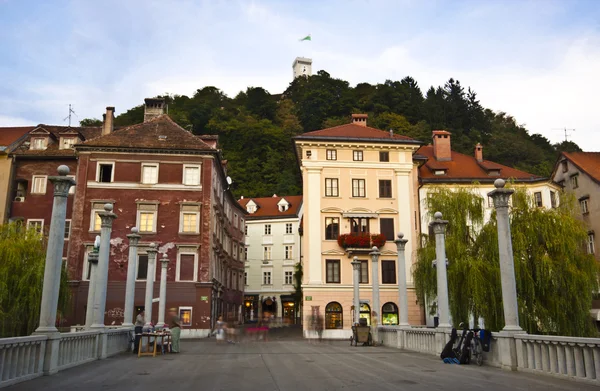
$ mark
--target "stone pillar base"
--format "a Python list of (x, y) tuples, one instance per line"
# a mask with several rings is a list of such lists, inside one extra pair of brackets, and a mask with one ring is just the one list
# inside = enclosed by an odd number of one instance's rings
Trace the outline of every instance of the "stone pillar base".
[[(517, 345), (517, 341), (513, 336), (527, 333), (522, 330), (516, 331), (506, 331), (502, 330), (497, 335), (498, 346), (501, 368), (503, 369), (512, 371), (516, 371), (518, 367), (518, 357), (523, 355), (518, 352)], [(522, 348), (522, 344), (519, 342), (519, 347)]]
[(52, 333), (47, 335), (48, 339), (46, 340), (45, 345), (44, 357), (43, 366), (43, 376), (52, 375), (58, 373), (58, 362), (60, 345), (61, 337), (60, 333)]

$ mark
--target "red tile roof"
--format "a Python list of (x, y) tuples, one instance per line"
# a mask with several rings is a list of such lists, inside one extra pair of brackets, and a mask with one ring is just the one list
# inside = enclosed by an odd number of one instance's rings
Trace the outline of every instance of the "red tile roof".
[(116, 130), (111, 133), (80, 144), (77, 148), (96, 147), (141, 148), (156, 149), (202, 150), (215, 150), (197, 136), (182, 128), (177, 124), (167, 115), (162, 115), (145, 122)]
[(34, 129), (36, 127), (27, 126), (29, 127), (0, 127), (0, 146), (7, 147), (9, 146), (27, 133)]
[[(278, 196), (272, 197), (246, 198), (238, 200), (238, 203), (245, 209), (250, 200), (257, 204), (257, 211), (254, 213), (246, 215), (246, 220), (251, 219), (276, 218), (293, 217), (297, 216), (302, 204), (302, 195), (297, 196), (286, 196), (282, 197)], [(281, 199), (285, 199), (290, 205), (287, 211), (280, 212), (277, 204), (279, 203)]]
[[(60, 135), (64, 133), (77, 133), (85, 140), (93, 139), (101, 134), (102, 128), (100, 127), (77, 127), (61, 126), (40, 124), (36, 126), (26, 127), (29, 134), (33, 131), (44, 133), (43, 131), (47, 131), (49, 133), (51, 140), (57, 140), (54, 142), (50, 142), (45, 150), (32, 150), (21, 143), (15, 147), (12, 153), (19, 156), (45, 157), (74, 157), (76, 152), (72, 149), (60, 149), (59, 146)], [(0, 131), (5, 128), (0, 128)]]
[(348, 140), (357, 139), (371, 139), (374, 141), (399, 143), (397, 142), (422, 143), (418, 141), (406, 136), (395, 134), (392, 135), (388, 132), (366, 126), (363, 126), (351, 123), (320, 130), (305, 133), (294, 138), (297, 139), (350, 139)]
[(581, 170), (588, 174), (591, 178), (600, 183), (600, 152), (565, 152), (561, 153), (574, 164)]
[[(419, 168), (419, 177), (421, 181), (426, 183), (437, 182), (471, 182), (475, 181), (482, 182), (492, 182), (498, 178), (508, 179), (511, 178), (518, 182), (521, 181), (540, 181), (545, 179), (545, 178), (493, 162), (485, 160), (478, 163), (474, 156), (469, 156), (453, 151), (451, 152), (452, 160), (448, 161), (439, 161), (434, 158), (434, 149), (432, 145), (428, 145), (420, 148), (416, 153), (423, 156), (427, 157), (427, 162)], [(500, 170), (499, 175), (489, 175), (487, 170)], [(446, 170), (445, 175), (435, 175), (435, 170)]]

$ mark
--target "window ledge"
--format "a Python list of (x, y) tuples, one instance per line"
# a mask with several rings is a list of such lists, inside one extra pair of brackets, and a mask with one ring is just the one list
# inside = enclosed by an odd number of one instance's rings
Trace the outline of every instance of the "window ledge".
[(329, 199), (342, 199), (342, 197), (340, 196), (324, 196), (324, 198)]
[(30, 195), (44, 195), (47, 193), (43, 192), (45, 193), (35, 193), (31, 192)]
[(201, 233), (197, 232), (181, 232), (177, 233), (180, 235), (184, 235), (188, 236), (193, 235), (198, 235)]
[(139, 231), (138, 234), (141, 235), (150, 235), (157, 234), (157, 232), (155, 231)]
[(349, 198), (354, 199), (368, 200), (370, 198), (366, 197), (353, 196)]
[(395, 198), (391, 197), (379, 197), (375, 199), (379, 200), (395, 200)]

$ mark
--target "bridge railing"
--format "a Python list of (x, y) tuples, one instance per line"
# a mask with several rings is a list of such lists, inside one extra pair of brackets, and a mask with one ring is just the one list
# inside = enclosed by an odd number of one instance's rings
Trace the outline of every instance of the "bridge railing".
[[(50, 337), (46, 335), (36, 335), (23, 337), (5, 338), (0, 339), (0, 388), (48, 374), (52, 374), (62, 370), (127, 351), (130, 347), (131, 333), (131, 328), (122, 328), (116, 329), (112, 328), (101, 331), (94, 330), (77, 332), (61, 333), (55, 337)], [(50, 354), (46, 355), (46, 350), (51, 348), (53, 343), (58, 351), (56, 355)]]

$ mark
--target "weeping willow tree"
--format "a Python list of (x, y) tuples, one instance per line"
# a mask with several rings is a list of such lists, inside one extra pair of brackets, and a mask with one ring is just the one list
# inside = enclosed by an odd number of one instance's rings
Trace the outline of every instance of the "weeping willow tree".
[[(33, 230), (26, 230), (19, 223), (11, 223), (0, 226), (0, 337), (22, 336), (31, 334), (39, 324), (39, 319), (45, 262), (45, 241), (42, 235)], [(65, 268), (62, 268), (61, 283), (58, 310), (59, 314), (64, 314), (69, 305), (70, 294), (67, 284), (67, 274)]]
[[(587, 235), (587, 230), (581, 221), (575, 218), (575, 200), (571, 194), (562, 194), (560, 206), (554, 209), (537, 208), (524, 189), (517, 188), (512, 200), (510, 219), (521, 328), (530, 333), (554, 334), (576, 336), (595, 336), (596, 332), (589, 311), (591, 307), (592, 294), (598, 290), (599, 268), (593, 257), (585, 252), (583, 244)], [(448, 274), (449, 304), (454, 325), (467, 321), (470, 315), (483, 318), (487, 329), (499, 330), (504, 326), (500, 276), (496, 220), (494, 211), (489, 222), (482, 226), (483, 218), (483, 199), (470, 188), (453, 191), (437, 188), (425, 202), (431, 215), (439, 210), (449, 222), (446, 239), (446, 250), (449, 261)], [(415, 287), (420, 301), (431, 308), (431, 300), (437, 296), (436, 274), (430, 263), (435, 257), (435, 238), (431, 235), (424, 238), (414, 270)]]

